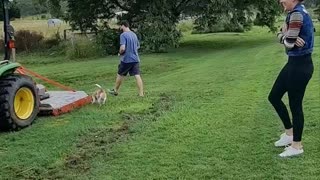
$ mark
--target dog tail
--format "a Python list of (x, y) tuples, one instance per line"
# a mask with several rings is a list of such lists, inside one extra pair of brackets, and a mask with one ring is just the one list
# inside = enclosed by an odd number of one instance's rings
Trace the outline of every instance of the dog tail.
[(94, 84), (99, 88), (102, 89), (102, 86), (98, 84)]

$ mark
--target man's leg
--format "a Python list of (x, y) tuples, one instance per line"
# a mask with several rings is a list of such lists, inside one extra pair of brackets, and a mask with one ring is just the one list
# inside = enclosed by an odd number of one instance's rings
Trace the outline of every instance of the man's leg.
[(116, 79), (115, 88), (114, 89), (116, 93), (118, 93), (121, 85), (124, 79), (124, 76), (122, 76), (118, 74)]
[(143, 82), (140, 74), (140, 63), (134, 63), (129, 73), (130, 73), (131, 76), (135, 76), (136, 82), (138, 89), (139, 96), (142, 97), (144, 96)]
[(121, 62), (118, 67), (118, 72), (116, 80), (114, 89), (110, 90), (109, 92), (114, 95), (117, 96), (121, 85), (123, 82), (124, 78), (128, 73), (130, 67), (126, 64)]
[(140, 75), (135, 75), (135, 77), (138, 89), (139, 95), (139, 96), (143, 97), (144, 96), (143, 83), (142, 79)]

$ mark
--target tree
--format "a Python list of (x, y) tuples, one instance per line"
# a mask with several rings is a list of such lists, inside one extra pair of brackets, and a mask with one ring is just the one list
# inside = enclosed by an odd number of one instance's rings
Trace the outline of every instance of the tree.
[(75, 30), (79, 30), (85, 33), (88, 29), (89, 30), (97, 32), (100, 26), (106, 25), (105, 21), (110, 19), (116, 15), (114, 13), (115, 5), (105, 0), (82, 0), (81, 2), (78, 0), (68, 0), (68, 9), (67, 14), (65, 18), (66, 21), (70, 22), (71, 27)]
[(52, 16), (56, 18), (60, 18), (64, 16), (61, 3), (65, 1), (61, 0), (33, 0), (33, 3), (36, 8), (37, 6), (37, 9), (46, 9), (51, 15)]
[(63, 14), (61, 10), (60, 0), (50, 0), (48, 3), (48, 7), (50, 14), (54, 17), (59, 18), (63, 16)]
[[(20, 18), (21, 16), (21, 12), (16, 2), (12, 2), (14, 3), (10, 3), (9, 10), (9, 17), (12, 19), (16, 18)], [(0, 21), (3, 21), (4, 19), (3, 10), (4, 9), (0, 8)], [(0, 7), (4, 6), (3, 5), (3, 3), (2, 5), (3, 1), (0, 2)]]
[(27, 16), (39, 14), (43, 13), (47, 13), (47, 8), (34, 3), (34, 0), (14, 0), (14, 2), (20, 10), (21, 14), (21, 16)]
[[(190, 11), (197, 17), (196, 22), (196, 29), (200, 31), (209, 32), (219, 31), (219, 27), (223, 31), (231, 31), (242, 32), (248, 30), (250, 30), (254, 22), (261, 26), (268, 26), (272, 31), (276, 31), (274, 25), (276, 18), (281, 12), (280, 6), (278, 5), (277, 1), (273, 0), (258, 0), (260, 1), (252, 0), (228, 0), (216, 1), (206, 0), (201, 2), (201, 4), (195, 12)], [(221, 25), (217, 27), (217, 25)]]
[(316, 8), (314, 11), (314, 13), (319, 17), (317, 17), (320, 22), (320, 0), (315, 0), (314, 4)]
[[(264, 26), (268, 26), (273, 32), (275, 29), (274, 24), (277, 17), (281, 11), (278, 2), (274, 0), (183, 0), (118, 0), (67, 0), (68, 4), (68, 10), (66, 18), (70, 23), (73, 29), (77, 29), (83, 31), (90, 30), (97, 31), (103, 25), (109, 26), (106, 20), (116, 17), (116, 11), (126, 11), (127, 13), (117, 18), (128, 20), (132, 26), (137, 32), (142, 40), (145, 48), (154, 51), (165, 51), (170, 48), (177, 46), (180, 36), (178, 31), (176, 25), (182, 17), (189, 16), (196, 19), (196, 28), (201, 31), (210, 32), (213, 26), (224, 23), (223, 31), (245, 31), (250, 29), (254, 21), (257, 25)], [(56, 3), (60, 0), (47, 0), (52, 3)]]
[(319, 0), (308, 0), (304, 2), (303, 2), (306, 7), (309, 8), (315, 8), (319, 2)]

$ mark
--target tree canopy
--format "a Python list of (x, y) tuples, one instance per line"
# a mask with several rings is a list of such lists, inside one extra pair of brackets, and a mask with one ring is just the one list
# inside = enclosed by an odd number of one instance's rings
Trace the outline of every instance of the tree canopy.
[[(11, 2), (9, 9), (9, 17), (12, 19), (16, 18), (20, 18), (21, 16), (21, 11), (19, 7), (18, 7), (16, 2), (12, 3)], [(4, 20), (4, 16), (2, 7), (3, 5), (3, 1), (0, 1), (0, 21), (3, 21)]]
[[(146, 49), (157, 51), (161, 51), (176, 46), (178, 41), (181, 36), (175, 25), (183, 18), (191, 18), (195, 20), (195, 30), (199, 32), (211, 32), (220, 31), (216, 29), (217, 24), (221, 26), (221, 31), (238, 32), (242, 32), (250, 29), (254, 25), (265, 26), (269, 27), (273, 32), (277, 29), (275, 27), (276, 17), (283, 13), (278, 0), (185, 0), (89, 0), (34, 0), (41, 4), (46, 4), (50, 12), (56, 16), (62, 16), (68, 21), (73, 29), (78, 30), (85, 31), (89, 30), (93, 31), (97, 31), (103, 27), (109, 27), (108, 20), (115, 18), (128, 20), (132, 26), (138, 33), (145, 45), (149, 45)], [(319, 0), (309, 0), (307, 6), (316, 6)], [(64, 14), (61, 10), (61, 2), (65, 2), (67, 6), (67, 10)], [(125, 12), (120, 17), (118, 12)]]

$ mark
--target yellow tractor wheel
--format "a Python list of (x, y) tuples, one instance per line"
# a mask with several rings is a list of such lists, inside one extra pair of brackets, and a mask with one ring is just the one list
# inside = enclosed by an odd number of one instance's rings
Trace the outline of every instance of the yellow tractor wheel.
[(0, 130), (17, 130), (31, 125), (38, 114), (39, 110), (39, 99), (37, 91), (36, 85), (30, 77), (22, 75), (13, 75), (9, 76), (0, 78), (0, 103), (1, 101), (0, 110)]

